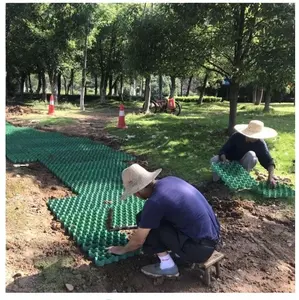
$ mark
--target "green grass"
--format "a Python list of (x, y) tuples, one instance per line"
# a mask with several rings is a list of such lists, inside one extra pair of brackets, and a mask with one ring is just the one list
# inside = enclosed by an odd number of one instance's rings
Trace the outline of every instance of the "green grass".
[[(227, 102), (206, 104), (199, 106), (193, 103), (184, 103), (181, 115), (177, 117), (167, 114), (146, 115), (137, 113), (126, 114), (127, 130), (116, 129), (114, 123), (109, 125), (107, 129), (110, 133), (125, 139), (122, 149), (130, 153), (134, 153), (138, 155), (146, 155), (152, 168), (163, 167), (163, 176), (172, 174), (183, 178), (193, 184), (211, 178), (210, 158), (215, 155), (228, 138), (225, 130), (228, 125), (229, 104)], [(267, 142), (271, 153), (276, 163), (276, 169), (275, 174), (290, 178), (294, 184), (294, 173), (293, 161), (295, 157), (295, 107), (291, 104), (273, 104), (270, 113), (262, 113), (263, 105), (257, 106), (250, 104), (238, 104), (237, 123), (247, 123), (254, 118), (263, 121), (265, 125), (278, 130), (278, 137)], [(266, 174), (265, 169), (258, 165), (257, 169)]]

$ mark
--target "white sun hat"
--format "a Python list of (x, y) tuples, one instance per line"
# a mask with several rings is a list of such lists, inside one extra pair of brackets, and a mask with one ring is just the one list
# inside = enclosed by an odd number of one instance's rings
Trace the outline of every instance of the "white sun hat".
[(141, 166), (137, 163), (133, 164), (129, 167), (123, 170), (122, 174), (122, 178), (123, 184), (125, 188), (125, 192), (122, 194), (121, 199), (122, 200), (126, 199), (127, 197), (132, 195), (136, 193), (144, 188), (154, 180), (159, 174), (162, 170), (161, 168), (156, 170), (153, 172), (149, 172)]
[(250, 138), (257, 139), (261, 139), (272, 138), (276, 136), (277, 136), (277, 132), (273, 129), (268, 127), (265, 127), (263, 122), (258, 120), (253, 120), (248, 123), (250, 124), (243, 124), (235, 125), (234, 129), (245, 136)]

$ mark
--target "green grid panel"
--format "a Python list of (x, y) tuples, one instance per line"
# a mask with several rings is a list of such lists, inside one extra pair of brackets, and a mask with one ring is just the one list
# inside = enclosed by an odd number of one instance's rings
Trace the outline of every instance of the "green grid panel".
[[(116, 172), (120, 172), (128, 166), (124, 162), (117, 160), (102, 160), (104, 161), (97, 162), (91, 161), (93, 162), (70, 163), (48, 164), (47, 165), (50, 170), (56, 174), (59, 174), (59, 176), (63, 176), (67, 181), (72, 175), (76, 178), (82, 174), (82, 176), (87, 176), (89, 173), (91, 177), (96, 176), (101, 176), (102, 173), (110, 169)], [(117, 173), (117, 177), (121, 177), (121, 173)]]
[(256, 188), (253, 190), (257, 193), (261, 195), (266, 198), (291, 198), (295, 197), (295, 191), (289, 186), (285, 184), (277, 183), (275, 188), (270, 188), (266, 182), (260, 182)]
[(144, 205), (144, 201), (131, 196), (130, 199), (125, 200), (118, 204), (113, 207), (112, 227), (116, 227), (131, 226), (136, 225), (136, 214), (138, 214), (142, 209)]
[(88, 199), (80, 196), (66, 199), (52, 200), (47, 203), (49, 207), (57, 218), (63, 225), (67, 234), (69, 234), (76, 242), (87, 256), (94, 261), (97, 266), (103, 266), (103, 265), (121, 260), (139, 253), (138, 251), (127, 255), (117, 256), (107, 253), (106, 248), (113, 245), (125, 245), (127, 241), (126, 235), (120, 232), (110, 231), (107, 230), (107, 225), (108, 207), (95, 206), (87, 208), (81, 204), (86, 204)]
[(267, 182), (258, 182), (253, 178), (250, 175), (239, 163), (234, 161), (229, 163), (212, 163), (212, 168), (230, 189), (236, 190), (247, 189), (262, 196), (266, 198), (282, 198), (295, 197), (295, 191), (289, 186), (285, 184), (277, 183), (276, 188), (270, 188)]
[[(115, 224), (128, 220), (135, 220), (135, 215), (142, 209), (144, 202), (131, 195), (126, 202), (119, 200), (123, 190), (121, 178), (121, 172), (127, 165), (123, 160), (131, 160), (135, 158), (125, 153), (112, 149), (103, 144), (97, 143), (85, 138), (66, 137), (58, 133), (41, 132), (30, 128), (15, 127), (6, 123), (6, 155), (10, 160), (20, 163), (24, 162), (39, 161), (43, 164), (75, 192), (77, 192), (78, 196), (61, 199), (50, 199), (47, 204), (53, 214), (62, 224), (67, 234), (71, 236), (81, 248), (83, 252), (99, 266), (118, 261), (139, 253), (139, 251), (125, 255), (117, 256), (107, 253), (105, 248), (114, 245), (123, 245), (127, 243), (126, 235), (120, 232), (107, 230), (107, 220), (109, 208), (115, 208), (117, 212)], [(127, 218), (119, 217), (119, 213), (128, 213)]]
[(226, 163), (212, 163), (212, 168), (230, 189), (236, 190), (245, 189), (251, 189), (255, 186), (257, 186), (257, 183), (243, 167), (237, 162), (233, 161), (234, 162)]
[(109, 151), (100, 149), (88, 150), (78, 150), (74, 149), (73, 151), (59, 151), (52, 153), (46, 149), (42, 155), (41, 159), (45, 164), (62, 163), (76, 163), (93, 161), (93, 162), (105, 160), (117, 160), (121, 161), (126, 160), (131, 160), (133, 157), (121, 152), (117, 152), (113, 150)]

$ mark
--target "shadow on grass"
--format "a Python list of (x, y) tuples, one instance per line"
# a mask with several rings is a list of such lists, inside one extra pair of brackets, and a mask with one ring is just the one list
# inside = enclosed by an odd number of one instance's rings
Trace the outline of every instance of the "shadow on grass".
[[(211, 176), (210, 165), (210, 160), (213, 155), (217, 154), (219, 150), (229, 137), (226, 131), (227, 116), (223, 116), (215, 117), (212, 111), (196, 117), (193, 115), (176, 117), (165, 114), (148, 115), (138, 114), (128, 116), (127, 121), (128, 129), (125, 131), (120, 131), (114, 128), (108, 127), (109, 132), (125, 139), (123, 149), (135, 154), (147, 155), (153, 166), (165, 168), (193, 183), (209, 178)], [(292, 166), (292, 160), (287, 157), (280, 157), (284, 152), (281, 147), (288, 147), (290, 150), (290, 143), (293, 143), (291, 134), (294, 134), (293, 126), (294, 120), (294, 114), (286, 114), (279, 117), (281, 124), (277, 129), (280, 135), (275, 140), (268, 142), (270, 151), (274, 149), (278, 151), (275, 158), (278, 158), (277, 166), (289, 170)], [(277, 127), (277, 119), (272, 116), (265, 116), (263, 120), (267, 126)], [(244, 116), (245, 112), (240, 114), (245, 124), (247, 123), (254, 117), (250, 116)], [(282, 135), (289, 134), (288, 138)], [(266, 121), (270, 119), (272, 123)]]

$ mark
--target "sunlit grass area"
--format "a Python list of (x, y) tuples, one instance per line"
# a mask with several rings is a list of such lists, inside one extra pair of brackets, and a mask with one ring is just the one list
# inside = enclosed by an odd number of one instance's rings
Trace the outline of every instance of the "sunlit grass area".
[[(116, 129), (114, 123), (108, 126), (109, 132), (124, 139), (123, 150), (140, 155), (147, 155), (151, 168), (160, 167), (164, 168), (164, 175), (171, 174), (179, 176), (194, 184), (210, 178), (211, 174), (209, 161), (212, 156), (216, 154), (228, 137), (225, 130), (228, 125), (229, 104), (226, 102), (207, 104), (200, 106), (193, 103), (183, 103), (183, 108), (180, 116), (165, 114), (146, 115), (137, 113), (126, 114), (127, 130)], [(270, 113), (263, 113), (263, 105), (242, 104), (238, 105), (237, 123), (247, 123), (254, 118), (263, 121), (265, 125), (278, 130), (278, 137), (267, 141), (270, 151), (276, 163), (276, 174), (290, 178), (294, 184), (294, 166), (293, 161), (295, 157), (295, 108), (293, 104), (272, 104)], [(266, 173), (262, 166), (258, 165), (257, 169)]]

